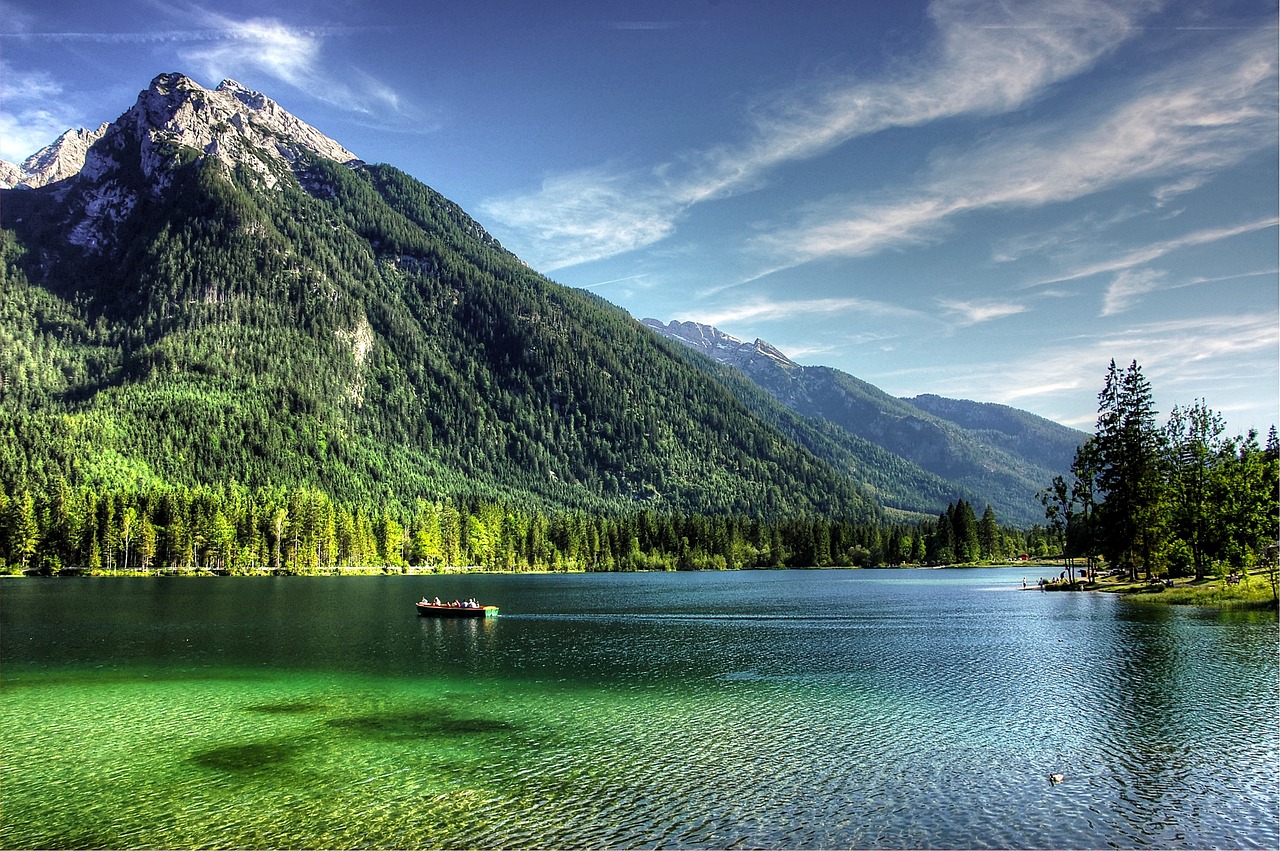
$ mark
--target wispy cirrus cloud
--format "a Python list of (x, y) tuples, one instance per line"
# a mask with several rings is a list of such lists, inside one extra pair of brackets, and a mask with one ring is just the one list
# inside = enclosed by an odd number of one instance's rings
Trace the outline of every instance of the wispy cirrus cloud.
[(1008, 301), (990, 300), (951, 300), (941, 299), (938, 303), (947, 313), (956, 318), (957, 324), (967, 326), (979, 324), (1023, 313), (1030, 309), (1026, 304)]
[(1016, 4), (995, 4), (970, 0), (935, 0), (928, 11), (937, 33), (928, 51), (914, 62), (899, 61), (884, 78), (829, 81), (779, 93), (758, 102), (749, 114), (746, 140), (692, 152), (645, 169), (615, 170), (599, 167), (547, 178), (536, 191), (493, 199), (484, 205), (486, 213), (517, 231), (534, 248), (525, 251), (539, 267), (553, 270), (647, 246), (673, 233), (682, 214), (698, 203), (751, 190), (782, 163), (814, 157), (851, 139), (895, 127), (914, 127), (954, 115), (999, 113), (1020, 107), (1057, 81), (1079, 73), (1131, 36), (1131, 27), (1158, 4), (1151, 2), (1025, 0)]
[(74, 112), (61, 103), (62, 86), (51, 76), (44, 73), (21, 72), (0, 60), (0, 101), (5, 107), (0, 113), (0, 159), (16, 163), (48, 144), (71, 126), (75, 119)]
[(200, 44), (181, 51), (185, 60), (193, 63), (210, 77), (222, 77), (228, 72), (242, 73), (244, 69), (255, 69), (297, 88), (304, 87), (320, 75), (320, 61), (323, 36), (315, 32), (290, 26), (276, 19), (258, 18), (237, 21), (211, 12), (205, 12), (215, 37), (201, 40)]
[(748, 144), (714, 150), (705, 155), (710, 165), (697, 188), (698, 197), (711, 197), (770, 166), (822, 153), (850, 139), (895, 127), (914, 127), (948, 117), (967, 114), (997, 114), (1017, 109), (1058, 81), (1080, 73), (1131, 35), (1131, 27), (1159, 3), (1137, 2), (1122, 5), (1096, 0), (1068, 4), (1039, 1), (1010, 4), (954, 0), (937, 0), (928, 11), (938, 35), (928, 54), (914, 63), (897, 62), (889, 78), (864, 81), (839, 81), (816, 87), (783, 92), (757, 106), (751, 117), (754, 133)]
[(935, 160), (928, 174), (915, 184), (894, 190), (877, 202), (834, 198), (813, 206), (798, 225), (760, 239), (759, 246), (777, 262), (793, 266), (828, 256), (865, 256), (892, 247), (925, 243), (938, 238), (957, 215), (992, 209), (1030, 208), (1078, 199), (1138, 179), (1174, 178), (1183, 189), (1275, 142), (1276, 62), (1273, 32), (1253, 32), (1239, 37), (1233, 44), (1139, 87), (1136, 92), (1091, 122), (1079, 116), (1015, 132), (964, 153)]
[(339, 26), (296, 25), (271, 16), (236, 18), (192, 4), (155, 4), (158, 23), (179, 14), (189, 26), (128, 31), (36, 31), (28, 23), (18, 22), (0, 38), (53, 44), (148, 45), (172, 46), (179, 63), (208, 79), (269, 77), (338, 108), (368, 115), (400, 115), (421, 119), (407, 100), (392, 87), (355, 68), (333, 69), (323, 47), (329, 39), (365, 34), (389, 28), (377, 25)]
[[(1039, 410), (1054, 420), (1089, 431), (1095, 420), (1094, 396), (1102, 385), (1106, 365), (1111, 358), (1124, 363), (1137, 359), (1155, 388), (1159, 405), (1166, 409), (1173, 404), (1187, 404), (1202, 395), (1205, 387), (1256, 386), (1261, 382), (1274, 384), (1276, 372), (1275, 352), (1280, 342), (1280, 317), (1274, 311), (1266, 314), (1219, 314), (1145, 323), (1058, 339), (1020, 359), (990, 363), (980, 360), (968, 364), (954, 363), (944, 375), (930, 368), (919, 372), (929, 391), (960, 398), (975, 398)], [(1234, 418), (1264, 429), (1275, 420), (1275, 405), (1263, 396), (1255, 407), (1233, 410)], [(914, 379), (908, 375), (898, 375), (898, 381), (909, 385)], [(1080, 369), (1082, 364), (1097, 364), (1094, 372)], [(923, 391), (903, 388), (900, 394)]]
[(1197, 276), (1180, 280), (1170, 280), (1171, 276), (1163, 269), (1138, 269), (1126, 268), (1117, 273), (1109, 285), (1104, 296), (1100, 317), (1108, 317), (1125, 311), (1139, 302), (1146, 293), (1165, 290), (1173, 290), (1210, 284), (1254, 280), (1270, 281), (1273, 285), (1280, 271), (1275, 268), (1211, 277)]
[(1146, 264), (1182, 249), (1202, 246), (1267, 229), (1280, 226), (1280, 217), (1268, 216), (1243, 223), (1216, 228), (1208, 228), (1186, 233), (1175, 238), (1147, 244), (1111, 257), (1069, 268), (1060, 275), (1035, 281), (1027, 286), (1037, 286), (1077, 280), (1104, 274), (1120, 273)]
[(737, 323), (754, 323), (790, 320), (806, 316), (818, 315), (827, 317), (844, 313), (859, 313), (868, 315), (919, 318), (924, 316), (921, 312), (883, 302), (852, 297), (836, 298), (794, 299), (758, 299), (717, 309), (711, 308), (700, 312), (697, 321), (716, 326), (728, 326)]
[(522, 252), (538, 267), (548, 271), (571, 266), (652, 244), (674, 232), (675, 223), (670, 206), (660, 195), (636, 193), (634, 176), (604, 168), (597, 168), (547, 178), (536, 196), (516, 196), (489, 200), (482, 205), (486, 213), (523, 234), (526, 247)]
[(1104, 298), (1101, 315), (1105, 317), (1122, 312), (1138, 301), (1143, 295), (1158, 289), (1167, 276), (1163, 270), (1149, 269), (1123, 269), (1114, 278), (1108, 288)]
[(411, 110), (406, 100), (390, 86), (355, 68), (339, 74), (326, 60), (324, 44), (328, 38), (380, 29), (376, 27), (318, 27), (296, 26), (272, 17), (233, 18), (197, 7), (196, 15), (205, 26), (198, 30), (206, 37), (182, 40), (190, 45), (180, 49), (179, 54), (184, 62), (190, 62), (211, 79), (257, 74), (264, 74), (339, 108), (367, 115), (403, 115)]
[[(255, 38), (254, 27), (241, 27), (213, 26), (208, 28), (162, 29), (135, 31), (37, 31), (26, 28), (0, 33), (0, 38), (36, 43), (63, 44), (81, 43), (111, 45), (152, 44), (223, 41), (228, 39)], [(318, 38), (369, 31), (370, 27), (325, 26), (321, 27), (294, 27), (292, 31), (306, 37)]]

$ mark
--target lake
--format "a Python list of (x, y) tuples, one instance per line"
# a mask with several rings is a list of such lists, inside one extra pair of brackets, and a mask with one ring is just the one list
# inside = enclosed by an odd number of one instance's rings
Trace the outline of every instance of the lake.
[[(6, 848), (153, 847), (318, 848), (845, 848), (1278, 847), (1280, 840), (1278, 637), (1276, 616), (1130, 604), (1108, 595), (1021, 591), (1022, 572), (986, 569), (314, 578), (14, 579), (0, 583), (1, 845)], [(419, 618), (412, 603), (424, 595), (500, 604), (501, 616), (478, 621)]]

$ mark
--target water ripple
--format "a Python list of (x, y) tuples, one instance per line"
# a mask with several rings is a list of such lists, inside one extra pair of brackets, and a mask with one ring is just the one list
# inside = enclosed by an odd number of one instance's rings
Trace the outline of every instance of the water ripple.
[[(132, 671), (118, 660), (90, 670), (19, 668), (0, 692), (5, 847), (401, 847), (540, 848), (1277, 847), (1276, 622), (1233, 622), (1184, 613), (1136, 614), (1084, 595), (995, 594), (989, 572), (970, 589), (954, 575), (912, 582), (909, 596), (877, 574), (865, 581), (836, 576), (605, 578), (616, 596), (597, 600), (557, 591), (542, 608), (480, 624), (405, 622), (366, 635), (346, 622), (315, 624), (314, 647), (273, 647), (262, 632), (218, 669), (203, 658), (170, 656)], [(831, 617), (798, 616), (778, 599), (822, 599)], [(342, 640), (362, 650), (346, 656), (327, 632), (346, 629)], [(347, 610), (313, 600), (296, 611)]]

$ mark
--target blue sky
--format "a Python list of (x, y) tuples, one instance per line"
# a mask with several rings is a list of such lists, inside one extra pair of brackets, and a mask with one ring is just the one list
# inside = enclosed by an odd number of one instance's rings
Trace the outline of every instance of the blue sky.
[(228, 77), (263, 92), (367, 161), (392, 163), (455, 200), (533, 267), (563, 284), (590, 289), (638, 317), (703, 321), (744, 339), (765, 338), (802, 363), (832, 365), (900, 396), (928, 393), (1010, 404), (1091, 432), (1107, 361), (1140, 362), (1162, 412), (1204, 398), (1235, 434), (1280, 420), (1280, 323), (1277, 257), (1277, 4), (1272, 0), (839, 0), (677, 0), (673, 2), (188, 2), (148, 0), (0, 0), (0, 158), (18, 162), (68, 129), (116, 119), (156, 74), (181, 70), (209, 87)]

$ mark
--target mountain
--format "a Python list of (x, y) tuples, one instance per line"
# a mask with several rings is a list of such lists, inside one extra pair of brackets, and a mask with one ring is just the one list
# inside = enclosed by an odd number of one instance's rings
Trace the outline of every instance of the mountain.
[(106, 132), (110, 125), (104, 123), (97, 130), (77, 129), (68, 130), (53, 143), (30, 157), (19, 166), (0, 161), (0, 188), (11, 188), (18, 185), (30, 188), (35, 188), (75, 176), (83, 169), (89, 150)]
[[(829, 425), (855, 439), (844, 447), (864, 460), (854, 468), (887, 470), (886, 454), (899, 464), (894, 481), (869, 482), (884, 502), (897, 508), (938, 513), (953, 498), (963, 498), (978, 504), (989, 502), (1006, 522), (1028, 525), (1044, 520), (1037, 494), (1056, 475), (1066, 472), (1084, 434), (1028, 413), (1003, 406), (921, 396), (914, 400), (898, 399), (846, 373), (831, 368), (797, 364), (773, 346), (758, 339), (750, 344), (701, 323), (644, 319), (648, 328), (743, 374), (772, 397), (805, 418)], [(819, 447), (818, 454), (841, 467), (841, 459)]]
[(1077, 448), (1088, 435), (1025, 411), (1003, 405), (945, 398), (930, 393), (903, 400), (926, 412), (958, 426), (977, 439), (1024, 458), (1041, 467), (1063, 473), (1067, 468), (1062, 466), (1064, 458), (1068, 468)]
[(119, 119), (96, 131), (73, 133), (6, 173), (17, 178), (0, 208), (0, 491), (56, 492), (60, 483), (132, 490), (154, 486), (316, 488), (348, 503), (408, 505), (420, 497), (464, 495), (517, 505), (608, 512), (642, 509), (767, 517), (827, 516), (874, 522), (881, 510), (856, 479), (795, 438), (795, 414), (761, 396), (750, 402), (617, 308), (588, 293), (559, 286), (530, 269), (455, 204), (392, 166), (367, 164), (266, 97), (228, 80), (211, 91), (178, 73), (158, 76)]

